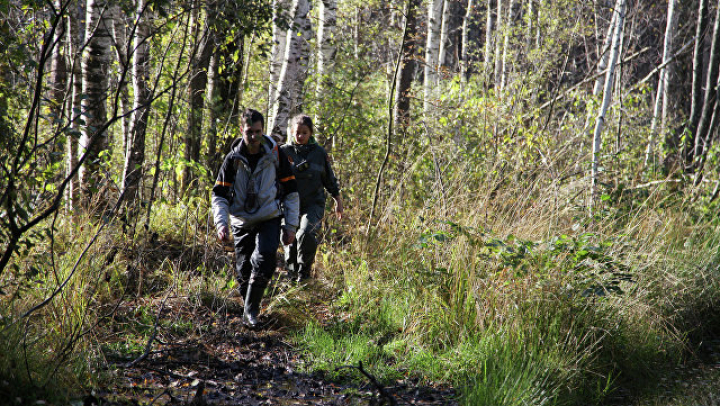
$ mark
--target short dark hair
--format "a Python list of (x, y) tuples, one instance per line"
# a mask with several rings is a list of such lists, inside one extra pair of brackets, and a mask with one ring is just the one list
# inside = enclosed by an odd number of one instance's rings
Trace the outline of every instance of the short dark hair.
[(253, 123), (257, 122), (261, 122), (264, 128), (264, 118), (262, 114), (256, 110), (248, 108), (242, 113), (241, 120), (242, 124), (246, 126), (252, 126)]
[(298, 114), (292, 118), (291, 124), (291, 128), (294, 128), (300, 125), (304, 125), (308, 127), (310, 131), (310, 132), (314, 134), (314, 131), (312, 119), (307, 115), (305, 114)]

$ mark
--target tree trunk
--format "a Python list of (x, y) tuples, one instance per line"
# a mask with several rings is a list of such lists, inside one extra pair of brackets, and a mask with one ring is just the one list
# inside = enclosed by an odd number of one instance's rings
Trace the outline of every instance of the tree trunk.
[[(617, 13), (613, 12), (610, 23), (608, 27), (606, 35), (603, 41), (603, 45), (600, 51), (599, 59), (597, 65), (597, 72), (600, 73), (606, 69), (608, 64), (610, 48), (616, 28), (617, 18)], [(593, 91), (593, 96), (597, 96), (603, 88), (604, 82), (604, 78), (600, 76), (596, 79)]]
[(657, 128), (658, 117), (660, 116), (660, 135), (665, 132), (669, 100), (669, 79), (671, 75), (671, 65), (668, 60), (674, 52), (672, 48), (673, 41), (676, 24), (675, 11), (675, 6), (676, 0), (669, 0), (668, 5), (666, 28), (663, 50), (662, 68), (659, 75), (658, 86), (651, 126), (650, 138), (647, 146), (645, 164), (649, 164), (654, 154), (655, 145), (655, 137), (658, 133)]
[[(106, 0), (88, 0), (86, 11), (86, 31), (87, 45), (84, 50), (82, 61), (82, 93), (84, 97), (82, 101), (82, 111), (86, 114), (79, 145), (79, 155), (88, 154), (88, 158), (80, 169), (79, 174), (79, 183), (80, 189), (83, 194), (83, 203), (88, 205), (102, 180), (100, 172), (103, 152), (108, 150), (108, 134), (106, 130), (101, 130), (107, 121), (108, 75), (108, 70), (110, 59), (111, 33), (111, 23)], [(104, 202), (106, 196), (99, 196), (99, 202)]]
[(118, 83), (120, 95), (120, 109), (123, 115), (121, 121), (123, 154), (128, 155), (130, 146), (130, 131), (129, 96), (128, 92), (127, 81), (123, 80), (123, 77), (128, 78), (124, 73), (133, 70), (130, 66), (130, 57), (128, 53), (129, 46), (127, 37), (126, 18), (125, 13), (119, 5), (115, 4), (110, 6), (110, 11), (112, 16), (113, 28), (112, 32), (113, 36), (113, 41), (116, 57), (120, 65), (120, 69), (118, 73)]
[(269, 65), (270, 73), (268, 95), (267, 118), (271, 114), (277, 102), (275, 98), (277, 94), (277, 87), (287, 45), (287, 36), (289, 24), (292, 22), (289, 8), (292, 6), (291, 0), (273, 0), (273, 21), (272, 32), (273, 38)]
[(297, 45), (298, 49), (297, 74), (294, 81), (291, 82), (292, 86), (291, 101), (289, 112), (289, 118), (298, 113), (304, 111), (305, 99), (305, 83), (308, 75), (310, 56), (310, 46), (309, 41), (314, 35), (310, 17), (309, 19), (310, 7), (310, 0), (306, 0), (306, 4), (303, 10), (308, 10), (304, 13), (304, 17), (300, 18), (298, 24), (298, 31), (295, 35), (298, 41)]
[(425, 56), (424, 79), (423, 89), (424, 93), (424, 104), (423, 109), (425, 114), (429, 113), (431, 106), (431, 101), (434, 97), (434, 91), (437, 80), (437, 64), (439, 53), (440, 44), (441, 18), (443, 0), (430, 0), (428, 7), (428, 18)]
[(452, 0), (444, 0), (441, 17), (441, 25), (439, 46), (437, 67), (438, 65), (438, 70), (447, 65), (448, 54), (447, 50), (451, 48), (452, 42), (450, 35)]
[(199, 12), (197, 3), (194, 8), (192, 22), (194, 33), (194, 45), (190, 63), (190, 74), (188, 90), (189, 105), (188, 120), (188, 127), (185, 137), (185, 157), (186, 162), (183, 172), (181, 188), (184, 192), (189, 189), (197, 179), (192, 167), (193, 163), (199, 163), (200, 157), (202, 126), (203, 121), (205, 92), (207, 83), (207, 71), (214, 41), (212, 37), (211, 22), (208, 22), (203, 29), (199, 20)]
[(83, 84), (81, 47), (84, 42), (85, 31), (83, 14), (85, 10), (81, 7), (72, 8), (70, 16), (67, 20), (67, 28), (70, 60), (71, 66), (69, 71), (71, 75), (70, 79), (71, 93), (69, 113), (70, 117), (70, 129), (66, 145), (66, 175), (71, 177), (66, 189), (66, 205), (71, 211), (78, 207), (80, 202), (79, 195), (78, 175), (70, 176), (72, 171), (78, 166), (78, 144), (82, 126), (80, 122), (82, 107), (82, 88)]
[(490, 73), (490, 69), (493, 64), (493, 58), (492, 60), (493, 52), (493, 44), (494, 46), (493, 37), (494, 24), (493, 15), (493, 9), (494, 9), (492, 0), (487, 0), (486, 30), (485, 35), (484, 65), (484, 69), (486, 77), (486, 82), (488, 81), (487, 77)]
[(307, 54), (303, 55), (303, 50), (308, 50), (303, 43), (307, 42), (307, 37), (303, 38), (303, 31), (307, 24), (309, 9), (309, 0), (293, 0), (291, 11), (293, 22), (286, 35), (289, 40), (287, 44), (282, 66), (274, 99), (276, 102), (269, 116), (268, 130), (271, 135), (277, 140), (285, 140), (287, 133), (287, 125), (291, 111), (294, 107), (293, 93), (298, 90), (295, 81), (299, 81), (299, 73), (303, 61), (307, 61)]
[(706, 80), (705, 95), (704, 93), (703, 104), (694, 139), (694, 149), (692, 155), (693, 167), (696, 167), (698, 159), (706, 152), (705, 148), (711, 128), (710, 123), (717, 96), (717, 84), (720, 71), (720, 7), (718, 7), (716, 14), (711, 45), (710, 58)]
[(591, 193), (590, 208), (594, 205), (597, 190), (599, 159), (602, 142), (601, 136), (606, 114), (612, 97), (612, 92), (614, 80), (614, 73), (619, 56), (621, 52), (621, 37), (624, 29), (622, 29), (625, 16), (625, 0), (616, 0), (614, 11), (616, 15), (614, 18), (616, 21), (614, 33), (612, 35), (612, 42), (608, 68), (603, 89), (603, 100), (597, 116), (593, 140), (591, 180)]
[(494, 70), (494, 79), (496, 92), (497, 94), (500, 88), (502, 61), (502, 54), (501, 56), (503, 41), (501, 41), (503, 33), (505, 29), (505, 25), (503, 17), (503, 9), (502, 5), (504, 0), (497, 0), (496, 28), (494, 41), (495, 43), (495, 52), (494, 59), (495, 63)]
[[(337, 20), (337, 0), (321, 0), (320, 4), (317, 39), (318, 48), (317, 57), (317, 72), (316, 101), (318, 102), (324, 98), (327, 90), (332, 86), (332, 82), (330, 78), (332, 62), (336, 51), (335, 42), (335, 35)], [(315, 121), (316, 132), (324, 135), (323, 119), (316, 114)], [(315, 110), (320, 112), (320, 109)]]
[(129, 149), (125, 162), (123, 177), (124, 196), (129, 205), (133, 205), (139, 197), (138, 188), (143, 175), (143, 167), (145, 155), (145, 137), (150, 107), (151, 91), (149, 86), (150, 66), (150, 45), (152, 18), (152, 14), (148, 7), (147, 0), (137, 0), (136, 30), (134, 37), (134, 49), (132, 71), (134, 94), (133, 109), (130, 132)]
[(470, 44), (469, 37), (471, 28), (474, 24), (475, 12), (475, 0), (468, 0), (466, 12), (463, 19), (461, 39), (461, 55), (460, 62), (461, 80), (464, 84), (469, 78), (469, 56), (468, 49)]
[(702, 109), (703, 97), (702, 87), (703, 71), (703, 53), (704, 35), (709, 22), (708, 0), (700, 0), (698, 7), (698, 15), (693, 56), (692, 94), (691, 97), (691, 110), (685, 133), (685, 144), (683, 148), (684, 162), (686, 167), (690, 168), (693, 158), (693, 152), (695, 141), (695, 136)]
[(406, 7), (405, 15), (406, 17), (404, 45), (402, 51), (402, 60), (399, 68), (398, 77), (395, 94), (395, 104), (394, 119), (396, 131), (404, 131), (409, 124), (410, 98), (409, 93), (411, 89), (416, 62), (415, 63), (417, 26), (417, 15), (421, 2), (420, 0), (408, 0)]
[(510, 38), (512, 34), (515, 20), (515, 0), (509, 0), (507, 15), (508, 16), (506, 20), (503, 32), (503, 45), (501, 69), (501, 76), (499, 92), (501, 94), (503, 93), (507, 83), (508, 69), (508, 54), (510, 46)]
[[(50, 93), (51, 109), (52, 113), (58, 117), (62, 113), (65, 97), (65, 93), (67, 78), (67, 66), (65, 61), (64, 48), (64, 44), (66, 36), (66, 26), (62, 20), (58, 25), (53, 40), (53, 48), (50, 67), (50, 83), (51, 89)], [(60, 2), (55, 0), (55, 8), (60, 10)]]

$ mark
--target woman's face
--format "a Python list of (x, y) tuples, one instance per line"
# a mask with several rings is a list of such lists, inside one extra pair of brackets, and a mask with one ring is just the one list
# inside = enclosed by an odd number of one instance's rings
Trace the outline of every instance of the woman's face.
[(295, 137), (296, 143), (303, 145), (307, 143), (312, 135), (312, 132), (309, 127), (303, 124), (298, 124), (295, 129)]

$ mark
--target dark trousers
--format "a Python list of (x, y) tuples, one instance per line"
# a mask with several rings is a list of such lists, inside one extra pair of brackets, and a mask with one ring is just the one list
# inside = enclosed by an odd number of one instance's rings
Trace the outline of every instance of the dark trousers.
[(292, 245), (284, 246), (285, 260), (286, 264), (291, 271), (298, 272), (298, 266), (304, 267), (305, 272), (309, 272), (314, 262), (315, 256), (318, 246), (318, 234), (324, 213), (324, 207), (321, 205), (314, 205), (301, 209), (300, 225), (297, 231), (295, 240)]
[(240, 293), (244, 298), (249, 285), (253, 288), (264, 290), (273, 275), (276, 265), (276, 256), (279, 243), (280, 228), (281, 222), (280, 218), (273, 218), (250, 228), (232, 227), (236, 260), (236, 272), (240, 287)]

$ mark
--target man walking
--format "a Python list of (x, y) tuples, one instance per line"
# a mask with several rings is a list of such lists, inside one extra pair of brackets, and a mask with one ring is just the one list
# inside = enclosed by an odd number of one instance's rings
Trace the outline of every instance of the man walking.
[(261, 300), (265, 289), (275, 270), (277, 252), (282, 228), (283, 244), (291, 244), (294, 240), (299, 221), (299, 200), (296, 183), (288, 158), (272, 139), (263, 134), (264, 118), (260, 112), (248, 108), (242, 115), (242, 137), (234, 142), (230, 151), (224, 159), (212, 192), (212, 205), (217, 235), (220, 240), (228, 241), (230, 228), (234, 238), (237, 277), (240, 283), (240, 293), (245, 299), (243, 321), (249, 327), (257, 327)]

